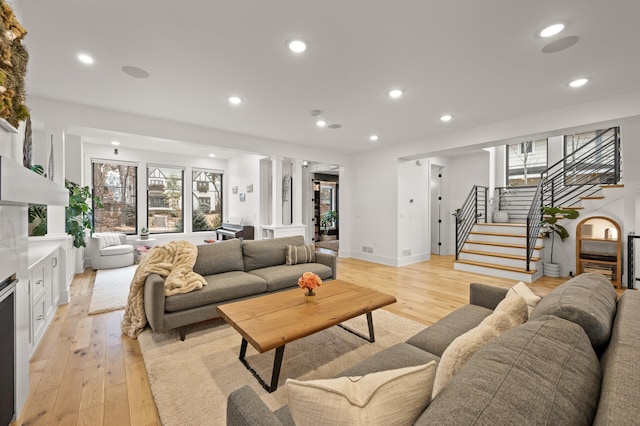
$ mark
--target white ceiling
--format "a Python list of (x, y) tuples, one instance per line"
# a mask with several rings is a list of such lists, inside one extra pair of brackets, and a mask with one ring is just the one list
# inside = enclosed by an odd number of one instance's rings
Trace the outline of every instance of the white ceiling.
[[(328, 0), (317, 2), (294, 0), (173, 1), (161, 0), (28, 0), (21, 3), (23, 22), (29, 33), (25, 41), (30, 54), (28, 94), (309, 146), (321, 146), (344, 153), (360, 152), (377, 147), (402, 143), (640, 89), (640, 57), (638, 53), (640, 0), (585, 1), (581, 0), (458, 0), (436, 1), (400, 0)], [(578, 44), (557, 53), (542, 53), (543, 46), (565, 36), (579, 36)], [(565, 32), (550, 39), (537, 38), (536, 32), (546, 25), (560, 21), (566, 24)], [(320, 108), (329, 124), (340, 123), (341, 130), (317, 129), (309, 111)], [(286, 41), (298, 37), (308, 41), (309, 49), (302, 55), (294, 55), (285, 48)], [(136, 79), (122, 73), (121, 66), (137, 66), (151, 73), (149, 79)], [(592, 81), (580, 90), (567, 88), (567, 82), (583, 75)], [(385, 93), (398, 86), (407, 92), (403, 98), (392, 101)], [(88, 67), (75, 59), (82, 52), (92, 55), (96, 62)], [(246, 101), (240, 106), (230, 106), (225, 98), (236, 94)], [(438, 118), (448, 112), (455, 118), (445, 125)], [(373, 132), (381, 137), (374, 144), (367, 139)]]

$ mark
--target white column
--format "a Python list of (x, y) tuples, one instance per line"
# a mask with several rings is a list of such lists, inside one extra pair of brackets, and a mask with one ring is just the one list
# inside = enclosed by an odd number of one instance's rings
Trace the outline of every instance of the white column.
[[(65, 153), (64, 128), (55, 126), (57, 127), (47, 127), (45, 132), (47, 137), (45, 145), (47, 154), (46, 158), (46, 162), (42, 164), (48, 179), (51, 179), (51, 174), (53, 174), (53, 181), (64, 187), (65, 183), (65, 167), (64, 167)], [(47, 211), (47, 235), (52, 236), (61, 236), (66, 234), (65, 227), (65, 207), (61, 206), (48, 206)], [(50, 163), (52, 167), (50, 171)]]
[(294, 160), (292, 163), (292, 177), (293, 183), (291, 200), (293, 207), (292, 225), (302, 225), (302, 208), (303, 200), (302, 196), (303, 192), (302, 171), (302, 160)]
[(272, 157), (272, 189), (273, 187), (271, 209), (272, 207), (272, 226), (281, 226), (283, 222), (282, 219), (282, 178), (283, 176), (282, 157)]

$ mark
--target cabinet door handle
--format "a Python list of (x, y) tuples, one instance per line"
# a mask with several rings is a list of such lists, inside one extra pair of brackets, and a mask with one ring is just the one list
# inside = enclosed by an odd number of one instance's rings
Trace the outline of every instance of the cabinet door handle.
[(36, 285), (38, 285), (42, 284), (43, 280), (37, 280), (36, 283)]
[(57, 257), (55, 257), (51, 259), (51, 263), (52, 267), (56, 267), (57, 265)]
[(43, 320), (44, 319), (43, 315), (37, 315), (35, 319), (39, 321)]

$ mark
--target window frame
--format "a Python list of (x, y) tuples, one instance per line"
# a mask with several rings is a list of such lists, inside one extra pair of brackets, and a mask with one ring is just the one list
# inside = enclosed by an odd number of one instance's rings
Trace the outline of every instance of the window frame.
[[(94, 232), (122, 232), (128, 235), (136, 235), (138, 232), (138, 208), (139, 204), (138, 183), (139, 171), (140, 167), (139, 163), (97, 158), (91, 158), (91, 186), (93, 196), (99, 196), (102, 203), (106, 205), (104, 197), (96, 187), (96, 179), (95, 170), (96, 164), (103, 164), (111, 166), (116, 166), (129, 167), (133, 168), (135, 174), (131, 183), (132, 198), (134, 199), (133, 208), (131, 213), (134, 217), (132, 230), (110, 229), (98, 228), (96, 221), (97, 212), (106, 208), (105, 206), (101, 209), (97, 208), (93, 200), (91, 204), (92, 211), (91, 218), (92, 225)], [(126, 190), (126, 185), (120, 187)], [(131, 205), (125, 202), (125, 207)]]
[[(145, 188), (147, 197), (146, 202), (146, 226), (150, 234), (173, 234), (185, 232), (184, 221), (185, 211), (184, 213), (185, 175), (185, 167), (181, 166), (172, 165), (152, 164), (146, 164)], [(180, 175), (179, 181), (181, 183), (179, 192), (180, 194), (178, 205), (180, 212), (180, 217), (171, 215), (172, 208), (176, 210), (170, 205), (170, 201), (166, 201), (165, 206), (151, 206), (151, 198), (158, 199), (158, 194), (151, 195), (151, 192), (161, 192), (165, 195), (169, 191), (178, 191), (173, 189), (168, 189), (167, 181), (173, 178), (165, 175), (166, 170), (178, 171)], [(156, 216), (163, 217), (165, 216), (166, 222), (163, 230), (158, 231), (156, 226), (151, 227), (151, 222), (153, 209), (159, 209), (158, 211), (167, 211), (166, 215), (164, 214)], [(181, 228), (176, 225), (172, 231), (168, 225), (170, 217), (175, 217), (176, 224), (182, 224)], [(155, 176), (151, 176), (151, 170), (158, 171), (163, 174), (163, 178), (158, 178)], [(149, 187), (160, 185), (165, 186), (162, 190)]]

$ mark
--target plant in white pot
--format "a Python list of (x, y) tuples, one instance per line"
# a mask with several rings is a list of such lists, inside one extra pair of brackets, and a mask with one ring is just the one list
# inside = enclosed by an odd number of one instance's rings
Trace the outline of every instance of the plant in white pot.
[[(329, 228), (333, 226), (337, 219), (337, 211), (331, 210), (326, 212), (321, 216), (320, 223), (321, 227), (323, 230), (321, 237), (323, 241), (332, 239), (329, 236)], [(335, 235), (334, 238), (335, 240)]]
[(570, 235), (566, 228), (558, 223), (559, 220), (566, 219), (576, 219), (579, 215), (578, 210), (568, 209), (563, 209), (558, 207), (548, 206), (542, 206), (542, 215), (541, 226), (542, 230), (541, 235), (545, 238), (550, 238), (551, 240), (550, 262), (543, 262), (545, 276), (554, 277), (560, 277), (560, 265), (553, 262), (554, 243), (556, 235), (561, 238), (561, 241), (565, 241)]

